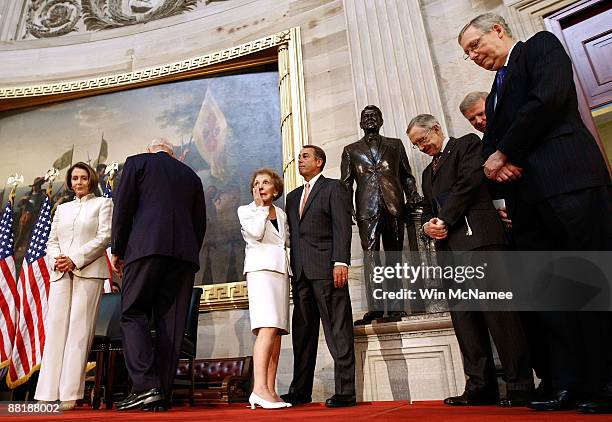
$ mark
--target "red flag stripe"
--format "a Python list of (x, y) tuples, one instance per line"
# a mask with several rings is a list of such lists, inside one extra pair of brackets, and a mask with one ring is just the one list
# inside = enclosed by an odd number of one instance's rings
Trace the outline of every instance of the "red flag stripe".
[[(12, 356), (13, 365), (10, 365), (10, 373), (12, 381), (16, 381), (30, 371), (30, 367), (25, 344), (21, 330), (18, 330), (15, 341), (14, 350), (16, 347), (18, 354), (16, 357), (14, 352)], [(17, 374), (15, 367), (21, 368), (23, 373)]]
[[(0, 267), (2, 271), (4, 278), (8, 281), (7, 286), (8, 286), (13, 297), (17, 302), (18, 298), (18, 293), (15, 279), (13, 275), (14, 271), (14, 264), (13, 259), (14, 258), (10, 257), (6, 259), (1, 261), (0, 262)], [(10, 267), (8, 262), (10, 259)]]
[[(9, 339), (14, 338), (15, 328), (13, 317), (11, 314), (11, 307), (7, 301), (3, 293), (0, 290), (0, 310), (4, 318), (4, 324), (1, 325), (6, 325), (6, 330), (1, 330), (7, 334)], [(1, 341), (0, 344), (4, 344)]]
[[(35, 327), (33, 312), (36, 312), (36, 305), (34, 296), (34, 292), (38, 290), (32, 288), (33, 278), (34, 280), (33, 267), (29, 264), (26, 269), (27, 273), (25, 277), (26, 283), (24, 284), (24, 296), (26, 299), (23, 303), (24, 316), (26, 321), (26, 325), (30, 339), (31, 358), (32, 357), (36, 356), (36, 342), (34, 341), (35, 337), (34, 327)], [(29, 294), (25, 293), (26, 288)]]
[[(35, 261), (31, 266), (34, 277), (32, 285), (34, 289), (32, 293), (35, 300), (36, 312), (33, 321), (38, 331), (38, 336), (35, 337), (37, 341), (36, 349), (39, 353), (38, 355), (34, 354), (33, 356), (42, 357), (42, 353), (45, 338), (44, 321), (44, 316), (46, 315), (48, 292), (49, 276), (47, 271), (44, 256)], [(36, 359), (36, 363), (40, 361), (40, 359)]]
[[(1, 365), (3, 363), (7, 361), (8, 361), (8, 354), (5, 350), (6, 346), (8, 346), (9, 345), (5, 345), (5, 341), (8, 341), (8, 338), (5, 339), (5, 335), (3, 335), (3, 332), (4, 331), (0, 330), (0, 344), (2, 344), (2, 347), (0, 347), (0, 364), (0, 368), (4, 366), (5, 365)], [(7, 332), (7, 336), (9, 335)]]

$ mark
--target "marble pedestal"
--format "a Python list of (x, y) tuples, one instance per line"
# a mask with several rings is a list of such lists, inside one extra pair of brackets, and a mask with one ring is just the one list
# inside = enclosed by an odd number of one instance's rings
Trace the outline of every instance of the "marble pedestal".
[(462, 394), (465, 382), (460, 351), (448, 312), (437, 314), (416, 315), (405, 318), (400, 322), (385, 323), (354, 327), (358, 401), (421, 400), (440, 400), (448, 396)]

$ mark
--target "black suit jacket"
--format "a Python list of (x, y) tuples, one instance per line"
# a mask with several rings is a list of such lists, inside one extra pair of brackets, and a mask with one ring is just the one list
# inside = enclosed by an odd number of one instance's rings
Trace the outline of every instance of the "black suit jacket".
[[(448, 226), (448, 237), (436, 243), (438, 250), (466, 251), (493, 245), (505, 245), (507, 241), (502, 223), (492, 203), (482, 168), (482, 142), (476, 134), (469, 134), (457, 139), (451, 137), (442, 154), (435, 172), (431, 163), (424, 169), (422, 183), (424, 202), (422, 220), (423, 224), (435, 217), (442, 219)], [(467, 235), (466, 215), (472, 232), (471, 236)]]
[(410, 167), (405, 149), (400, 139), (381, 136), (380, 146), (374, 145), (370, 148), (364, 138), (345, 147), (343, 151), (341, 163), (341, 180), (347, 189), (352, 204), (353, 188), (353, 182), (357, 181), (356, 199), (356, 217), (357, 221), (369, 219), (380, 214), (383, 203), (391, 214), (400, 219), (404, 219), (406, 202), (404, 194), (408, 200), (418, 197), (415, 180)]
[(524, 200), (534, 202), (556, 195), (586, 188), (609, 184), (610, 180), (606, 165), (595, 141), (580, 118), (571, 61), (558, 39), (551, 33), (543, 31), (536, 34), (526, 42), (518, 42), (512, 50), (501, 90), (494, 110), (495, 86), (494, 82), (486, 103), (487, 128), (483, 140), (485, 147), (485, 158), (498, 149), (508, 156), (510, 161), (524, 168), (524, 173), (517, 186)]
[(112, 253), (124, 258), (126, 264), (146, 256), (157, 255), (169, 256), (192, 263), (199, 269), (199, 251), (204, 237), (206, 226), (206, 209), (203, 188), (200, 179), (191, 168), (163, 152), (141, 154), (129, 157), (125, 163), (119, 184), (115, 192), (112, 231)]
[(304, 186), (295, 189), (287, 195), (286, 204), (286, 211), (290, 229), (291, 265), (294, 279), (299, 280), (303, 271), (308, 279), (332, 279), (334, 262), (342, 262), (350, 265), (351, 221), (348, 194), (341, 183), (335, 179), (328, 179), (321, 175), (311, 189), (301, 220), (299, 214), (300, 201)]

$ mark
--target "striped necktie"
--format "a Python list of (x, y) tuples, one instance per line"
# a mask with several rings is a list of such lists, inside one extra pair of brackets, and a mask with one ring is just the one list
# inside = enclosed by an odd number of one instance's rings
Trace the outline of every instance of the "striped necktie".
[(302, 216), (303, 212), (306, 202), (307, 202), (310, 191), (310, 184), (307, 182), (305, 185), (304, 193), (302, 201), (300, 208), (300, 219)]

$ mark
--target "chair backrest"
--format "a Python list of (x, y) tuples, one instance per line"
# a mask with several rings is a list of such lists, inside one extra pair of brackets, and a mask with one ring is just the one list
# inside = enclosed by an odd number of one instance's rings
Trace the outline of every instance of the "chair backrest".
[(94, 333), (96, 337), (102, 337), (113, 338), (121, 336), (120, 326), (121, 306), (121, 293), (108, 293), (102, 295), (98, 310), (98, 314), (96, 320), (95, 329)]
[(197, 337), (200, 299), (203, 291), (200, 287), (193, 287), (188, 313), (187, 316), (187, 320), (185, 333), (185, 337), (190, 340), (195, 347), (197, 341)]
[(195, 362), (194, 371), (196, 382), (222, 382), (226, 376), (245, 377), (249, 377), (252, 359), (251, 355), (246, 357), (224, 358), (199, 360)]

